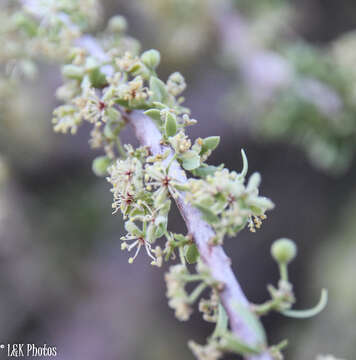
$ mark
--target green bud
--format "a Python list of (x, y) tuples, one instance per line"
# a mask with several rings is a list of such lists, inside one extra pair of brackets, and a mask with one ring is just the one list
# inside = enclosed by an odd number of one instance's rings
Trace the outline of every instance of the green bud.
[(176, 116), (170, 112), (168, 110), (165, 114), (165, 132), (167, 137), (170, 137), (175, 135), (177, 131), (177, 125)]
[(84, 74), (84, 70), (82, 67), (70, 64), (66, 65), (64, 65), (62, 69), (62, 75), (66, 77), (66, 78), (73, 79), (81, 80), (83, 78)]
[(152, 69), (153, 69), (157, 68), (160, 62), (160, 52), (154, 49), (150, 49), (152, 50), (148, 50), (143, 53), (142, 52), (141, 58), (142, 62), (148, 67)]
[(278, 263), (282, 263), (286, 264), (293, 260), (295, 257), (297, 253), (297, 248), (295, 244), (292, 240), (286, 238), (282, 238), (277, 240), (272, 244), (271, 248), (271, 252), (272, 256)]
[(106, 156), (100, 156), (96, 158), (95, 158), (92, 164), (92, 169), (94, 173), (98, 176), (103, 176), (107, 175), (107, 170), (111, 163), (111, 160)]
[(220, 141), (220, 137), (218, 136), (213, 136), (203, 139), (202, 152), (203, 153), (204, 153), (210, 150), (211, 151), (213, 151), (218, 145)]
[(122, 16), (118, 15), (113, 17), (109, 20), (108, 29), (112, 32), (121, 33), (126, 31), (127, 27), (127, 23), (126, 19)]

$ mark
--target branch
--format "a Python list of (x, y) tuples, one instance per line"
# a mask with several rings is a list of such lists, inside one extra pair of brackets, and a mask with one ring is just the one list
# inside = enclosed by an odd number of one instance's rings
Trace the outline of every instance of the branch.
[[(223, 283), (224, 287), (220, 295), (222, 303), (229, 317), (231, 329), (236, 335), (247, 343), (252, 345), (256, 343), (257, 337), (250, 327), (239, 317), (234, 308), (236, 303), (248, 307), (249, 303), (232, 271), (229, 259), (221, 246), (214, 246), (210, 245), (210, 240), (215, 234), (210, 225), (203, 220), (199, 211), (195, 208), (185, 201), (185, 194), (181, 191), (179, 196), (176, 200), (178, 208), (185, 222), (190, 235), (192, 236), (199, 250), (202, 260), (209, 268), (213, 277), (218, 281)], [(133, 127), (137, 138), (141, 145), (148, 147), (153, 155), (163, 154), (167, 150), (171, 151), (171, 158), (174, 152), (167, 146), (160, 145), (162, 137), (160, 132), (152, 120), (140, 111), (133, 111), (125, 117)], [(169, 175), (176, 180), (182, 183), (187, 182), (187, 177), (177, 161), (173, 161), (169, 170)], [(273, 358), (267, 353), (246, 358), (249, 360), (270, 360)]]

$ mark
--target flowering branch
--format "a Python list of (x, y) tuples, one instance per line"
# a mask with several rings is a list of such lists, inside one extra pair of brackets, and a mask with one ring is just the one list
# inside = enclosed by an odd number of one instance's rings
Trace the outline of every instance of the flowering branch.
[[(169, 302), (179, 320), (188, 320), (193, 310), (192, 306), (197, 300), (204, 320), (215, 323), (215, 329), (204, 346), (189, 341), (189, 346), (198, 360), (218, 360), (227, 352), (238, 354), (249, 360), (277, 360), (282, 358), (281, 351), (286, 342), (269, 347), (259, 317), (273, 310), (292, 317), (306, 317), (315, 315), (325, 306), (326, 298), (324, 292), (320, 302), (314, 309), (302, 312), (290, 309), (294, 302), (292, 286), (288, 280), (287, 264), (297, 255), (294, 243), (285, 239), (276, 242), (271, 253), (280, 266), (281, 279), (277, 288), (270, 286), (271, 300), (261, 305), (250, 305), (231, 270), (230, 261), (221, 246), (225, 237), (232, 237), (247, 226), (253, 232), (260, 228), (266, 212), (275, 206), (270, 200), (259, 195), (260, 174), (255, 173), (247, 179), (248, 165), (246, 155), (242, 150), (243, 168), (241, 172), (230, 171), (222, 166), (211, 166), (206, 161), (221, 140), (216, 136), (196, 139), (193, 144), (185, 132), (185, 128), (198, 122), (191, 118), (189, 109), (182, 106), (184, 99), (181, 95), (186, 86), (183, 76), (177, 72), (170, 75), (166, 83), (157, 76), (156, 69), (160, 62), (160, 53), (153, 49), (140, 53), (137, 41), (125, 35), (126, 21), (120, 16), (112, 17), (105, 31), (94, 38), (85, 33), (97, 15), (84, 2), (93, 0), (58, 0), (54, 3), (33, 0), (11, 20), (9, 39), (28, 47), (28, 52), (14, 46), (14, 58), (26, 58), (30, 61), (39, 55), (32, 48), (41, 49), (41, 54), (49, 58), (60, 58), (64, 64), (62, 68), (64, 83), (57, 91), (57, 96), (65, 103), (54, 110), (54, 131), (75, 134), (84, 120), (92, 124), (90, 143), (93, 148), (101, 148), (105, 154), (93, 161), (93, 171), (100, 176), (106, 176), (112, 186), (114, 214), (120, 210), (125, 221), (126, 235), (121, 238), (123, 250), (135, 253), (127, 260), (132, 264), (140, 252), (145, 251), (154, 266), (160, 267), (163, 261), (174, 260), (179, 256), (179, 263), (171, 267), (165, 277)], [(168, 230), (168, 217), (173, 199), (176, 203), (187, 226), (188, 235), (174, 234)], [(121, 146), (119, 133), (128, 123), (132, 125), (141, 146), (135, 149), (130, 145)], [(187, 283), (198, 283), (190, 295), (186, 289)], [(200, 298), (208, 287), (211, 291), (209, 299)], [(196, 264), (196, 273), (191, 273), (187, 264)]]

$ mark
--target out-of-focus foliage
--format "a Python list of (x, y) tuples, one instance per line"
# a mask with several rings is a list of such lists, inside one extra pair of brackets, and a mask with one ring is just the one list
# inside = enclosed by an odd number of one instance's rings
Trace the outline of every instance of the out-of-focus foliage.
[[(354, 51), (352, 46), (354, 35), (348, 35), (346, 39), (341, 39), (328, 46), (316, 46), (299, 39), (296, 30), (281, 24), (270, 17), (269, 12), (265, 7), (263, 12), (249, 10), (246, 25), (251, 38), (264, 38), (255, 35), (261, 33), (257, 24), (264, 22), (266, 31), (269, 35), (265, 37), (265, 41), (259, 43), (260, 48), (255, 55), (255, 60), (263, 54), (275, 54), (277, 61), (273, 64), (265, 64), (263, 72), (275, 71), (277, 67), (284, 71), (285, 78), (275, 86), (266, 87), (264, 95), (256, 98), (254, 87), (254, 76), (258, 79), (264, 76), (257, 73), (258, 69), (250, 70), (255, 71), (254, 75), (237, 86), (236, 93), (230, 98), (237, 115), (241, 118), (247, 118), (250, 125), (259, 135), (268, 139), (276, 139), (293, 143), (303, 148), (314, 165), (331, 173), (339, 173), (344, 171), (349, 167), (355, 151), (356, 133), (355, 72), (350, 60)], [(286, 7), (286, 2), (276, 2), (281, 4), (280, 10), (288, 11), (290, 24), (293, 24), (293, 9)], [(246, 72), (246, 66), (238, 64), (238, 71)], [(269, 10), (278, 11), (274, 1)]]
[[(331, 172), (339, 172), (344, 170), (349, 166), (355, 150), (356, 136), (356, 115), (355, 80), (351, 75), (349, 69), (338, 65), (329, 50), (322, 51), (303, 42), (283, 50), (284, 56), (294, 69), (294, 76), (291, 84), (277, 91), (275, 95), (260, 111), (257, 115), (257, 120), (255, 124), (260, 135), (270, 138), (289, 140), (303, 147), (315, 165)], [(319, 102), (310, 101), (311, 96)], [(328, 103), (327, 107), (323, 110), (324, 102)]]
[[(186, 64), (200, 56), (210, 44), (210, 40), (214, 32), (214, 9), (218, 0), (140, 0), (132, 3), (135, 10), (141, 12), (146, 20), (150, 20), (155, 27), (154, 31), (155, 37), (160, 49), (163, 49), (164, 56), (171, 62), (182, 63)], [(221, 0), (221, 4), (227, 1)]]

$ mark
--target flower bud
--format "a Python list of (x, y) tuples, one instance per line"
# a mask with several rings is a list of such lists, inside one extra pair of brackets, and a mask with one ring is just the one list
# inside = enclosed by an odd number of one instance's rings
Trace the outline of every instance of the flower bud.
[(286, 264), (293, 260), (297, 253), (297, 248), (295, 244), (292, 240), (286, 238), (282, 238), (277, 240), (272, 244), (271, 249), (271, 253), (274, 259), (279, 263), (284, 263)]
[(120, 33), (125, 32), (127, 28), (127, 23), (126, 19), (122, 16), (118, 15), (111, 18), (108, 25), (108, 29), (113, 32)]
[(92, 169), (94, 173), (98, 176), (103, 176), (107, 175), (107, 170), (111, 163), (111, 160), (106, 156), (100, 156), (96, 158), (95, 158), (92, 164)]
[(148, 50), (143, 53), (142, 52), (141, 58), (142, 62), (148, 67), (152, 69), (156, 69), (160, 62), (160, 52), (154, 49), (150, 49), (152, 50)]

